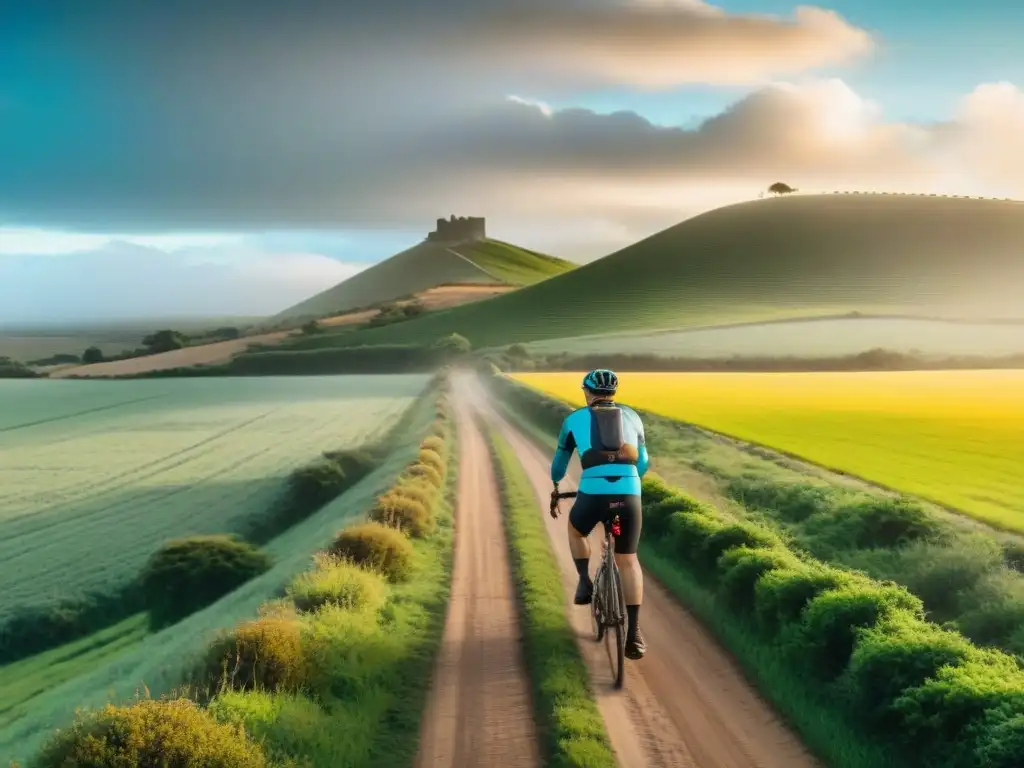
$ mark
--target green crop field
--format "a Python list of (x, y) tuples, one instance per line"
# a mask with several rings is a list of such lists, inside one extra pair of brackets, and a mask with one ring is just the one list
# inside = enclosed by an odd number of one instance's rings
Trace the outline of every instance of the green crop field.
[(352, 332), (338, 342), (350, 345), (431, 341), (452, 331), (465, 335), (476, 347), (622, 331), (676, 328), (848, 313), (920, 315), (938, 317), (1024, 318), (1024, 301), (1018, 288), (1024, 279), (1020, 250), (1024, 237), (1024, 204), (1003, 201), (879, 195), (811, 195), (736, 204), (699, 215), (602, 259), (515, 292), (386, 327)]
[[(790, 373), (689, 374), (635, 373), (622, 377), (621, 400), (637, 407), (780, 450), (955, 509), (1002, 528), (1024, 531), (1024, 371), (928, 371), (883, 373)], [(579, 383), (582, 373), (516, 374), (518, 380), (576, 404), (583, 403)]]
[[(309, 568), (311, 554), (331, 541), (338, 530), (365, 511), (416, 454), (419, 439), (434, 416), (434, 401), (425, 398), (415, 405), (396, 442), (400, 446), (383, 465), (332, 502), (273, 540), (264, 548), (274, 561), (274, 567), (206, 608), (159, 632), (147, 635), (145, 621), (138, 616), (43, 655), (0, 668), (0, 766), (12, 759), (26, 761), (55, 728), (67, 726), (77, 708), (102, 706), (106, 701), (123, 702), (146, 690), (155, 697), (168, 692), (181, 683), (185, 672), (218, 631), (254, 616), (261, 604), (280, 593), (295, 575)], [(320, 402), (326, 409), (333, 398), (349, 403), (349, 417), (370, 422), (356, 412), (373, 408), (373, 399), (409, 402), (426, 383), (427, 377), (412, 376), (364, 377), (325, 377), (305, 380), (253, 379), (273, 387), (260, 393), (259, 388), (237, 391), (235, 397), (243, 400), (262, 399), (287, 408), (290, 401)], [(231, 399), (230, 387), (240, 381), (224, 381), (219, 399), (193, 392), (198, 407), (215, 410)], [(326, 443), (334, 447), (356, 432), (346, 427), (347, 419), (334, 419), (335, 439)], [(111, 390), (122, 383), (60, 382), (64, 384), (97, 384), (95, 391)], [(140, 385), (165, 382), (126, 382), (125, 391)], [(307, 419), (304, 426), (312, 433), (315, 429)], [(289, 397), (288, 384), (295, 383)], [(95, 407), (101, 398), (92, 399)]]
[(65, 599), (116, 592), (132, 580), (151, 552), (167, 539), (182, 535), (237, 531), (267, 511), (282, 489), (287, 473), (325, 450), (357, 446), (392, 425), (426, 383), (426, 376), (219, 379), (110, 382), (66, 381), (0, 381), (0, 588), (4, 597), (0, 611), (0, 626), (14, 614), (29, 607), (42, 608)]
[(570, 263), (488, 239), (482, 242), (449, 247), (442, 244), (424, 242), (399, 253), (312, 297), (279, 313), (273, 320), (328, 316), (409, 296), (439, 285), (455, 283), (484, 283), (507, 282), (514, 285), (526, 285), (572, 268)]
[(715, 359), (737, 357), (832, 357), (856, 354), (878, 348), (907, 353), (915, 352), (928, 357), (962, 356), (999, 356), (1024, 354), (1024, 324), (958, 322), (912, 318), (847, 318), (811, 319), (652, 333), (636, 332), (623, 334), (586, 336), (532, 342), (525, 345), (531, 354), (544, 355), (565, 352), (576, 354), (650, 354), (664, 356)]

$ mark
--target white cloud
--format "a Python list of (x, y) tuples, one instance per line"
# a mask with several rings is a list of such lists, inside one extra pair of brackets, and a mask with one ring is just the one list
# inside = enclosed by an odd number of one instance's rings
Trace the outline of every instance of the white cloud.
[(15, 324), (96, 321), (168, 316), (270, 315), (354, 275), (366, 266), (347, 264), (317, 254), (263, 252), (222, 246), (186, 247), (170, 251), (123, 242), (109, 242), (100, 249), (80, 252), (63, 259), (37, 255), (0, 257), (0, 323)]

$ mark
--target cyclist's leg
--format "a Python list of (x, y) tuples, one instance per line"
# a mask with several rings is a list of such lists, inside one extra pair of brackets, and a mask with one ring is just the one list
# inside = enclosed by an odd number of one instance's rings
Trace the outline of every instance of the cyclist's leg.
[(568, 536), (570, 549), (579, 575), (579, 581), (573, 603), (580, 605), (589, 604), (592, 596), (593, 585), (589, 573), (589, 565), (591, 549), (587, 538), (601, 518), (603, 506), (595, 502), (595, 497), (579, 492), (568, 517)]
[(638, 617), (643, 595), (643, 575), (637, 556), (637, 552), (642, 526), (641, 498), (637, 495), (624, 495), (615, 497), (615, 511), (619, 515), (621, 527), (621, 535), (615, 539), (615, 560), (620, 573), (627, 613), (627, 642), (626, 653), (630, 659), (640, 659), (647, 650), (639, 629)]

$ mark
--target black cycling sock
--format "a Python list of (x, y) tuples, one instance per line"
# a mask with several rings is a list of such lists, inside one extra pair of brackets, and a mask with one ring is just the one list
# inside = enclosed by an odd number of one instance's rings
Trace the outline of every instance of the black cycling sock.
[(574, 558), (574, 562), (581, 581), (589, 583), (590, 582), (589, 569), (589, 557), (585, 558)]
[(640, 606), (638, 605), (626, 605), (627, 619), (627, 637), (631, 638), (635, 637), (638, 624), (638, 614)]

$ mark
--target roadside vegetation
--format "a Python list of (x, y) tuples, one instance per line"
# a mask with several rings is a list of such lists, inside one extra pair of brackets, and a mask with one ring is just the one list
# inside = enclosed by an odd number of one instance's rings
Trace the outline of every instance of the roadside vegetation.
[(173, 764), (288, 768), (313, 765), (368, 766), (411, 763), (415, 753), (419, 718), (427, 694), (434, 654), (441, 635), (449, 582), (452, 537), (451, 496), (455, 476), (452, 425), (445, 397), (437, 402), (435, 419), (414, 460), (377, 501), (366, 520), (342, 529), (327, 549), (314, 555), (312, 567), (293, 578), (281, 597), (265, 602), (258, 615), (216, 638), (193, 672), (190, 686), (158, 701), (144, 696), (126, 705), (80, 712), (72, 728), (57, 733), (28, 765), (32, 768), (56, 768), (85, 762), (96, 768), (152, 764), (172, 757)]
[[(711, 628), (744, 665), (752, 679), (830, 765), (845, 768), (876, 766), (1009, 768), (1017, 765), (1024, 740), (1024, 674), (1018, 656), (980, 646), (955, 627), (930, 620), (927, 601), (895, 582), (872, 577), (871, 569), (856, 570), (835, 557), (826, 563), (771, 517), (750, 515), (739, 506), (711, 504), (694, 499), (654, 475), (644, 483), (645, 541), (641, 554), (646, 566)], [(910, 559), (922, 570), (931, 567), (936, 588), (945, 583), (944, 592), (929, 598), (951, 600), (972, 563), (970, 551), (954, 557), (966, 541), (952, 524), (910, 500), (867, 494), (877, 503), (824, 515), (816, 534), (831, 543), (833, 552), (859, 553), (864, 560), (903, 562), (902, 576), (911, 574)], [(570, 407), (500, 377), (491, 382), (514, 408), (550, 432)], [(989, 624), (1014, 630), (1021, 625), (1001, 600), (974, 607), (989, 613)], [(793, 494), (779, 505), (789, 512), (809, 506), (808, 495)], [(665, 421), (649, 421), (649, 437), (665, 441)], [(917, 535), (934, 524), (950, 538), (937, 541)], [(810, 499), (829, 504), (827, 494), (809, 494)], [(926, 564), (922, 542), (935, 548)], [(765, 494), (762, 503), (775, 503)]]
[[(911, 497), (902, 497), (782, 455), (648, 412), (642, 412), (654, 462), (659, 472), (675, 482), (695, 488), (703, 500), (713, 502), (737, 516), (763, 524), (777, 532), (794, 547), (828, 563), (865, 572), (872, 577), (901, 583), (922, 600), (931, 620), (953, 626), (978, 645), (1002, 649), (1024, 659), (1024, 537), (1016, 533), (989, 528), (969, 518)], [(490, 381), (516, 410), (551, 432), (571, 407), (503, 376)]]
[(535, 717), (547, 755), (546, 765), (556, 768), (614, 768), (617, 764), (602, 718), (588, 684), (588, 673), (565, 609), (566, 601), (559, 568), (527, 477), (518, 459), (507, 442), (498, 431), (484, 424), (480, 426), (487, 434), (499, 481), (505, 523), (519, 605), (525, 659), (531, 682)]

